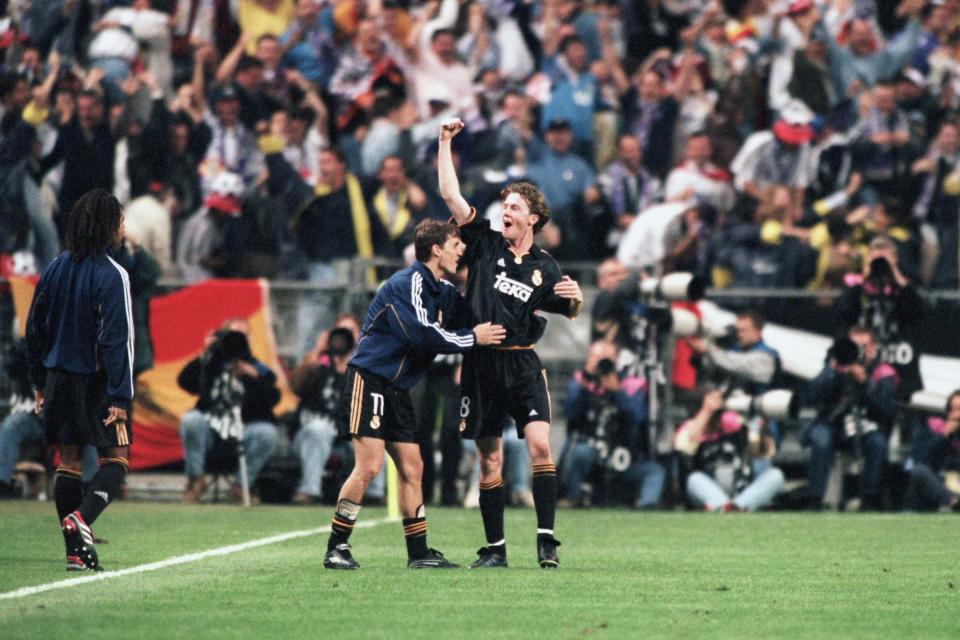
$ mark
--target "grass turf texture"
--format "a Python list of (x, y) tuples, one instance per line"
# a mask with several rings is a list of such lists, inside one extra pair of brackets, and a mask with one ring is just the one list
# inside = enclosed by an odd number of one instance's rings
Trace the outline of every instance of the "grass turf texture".
[[(0, 637), (10, 640), (80, 636), (103, 638), (449, 638), (472, 637), (523, 638), (723, 638), (960, 638), (960, 564), (957, 560), (957, 517), (912, 515), (639, 513), (620, 511), (562, 511), (558, 517), (561, 569), (549, 573), (536, 567), (533, 510), (507, 510), (510, 569), (481, 571), (407, 571), (400, 523), (389, 523), (355, 531), (352, 540), (361, 571), (337, 572), (322, 569), (325, 533), (150, 572), (110, 579), (0, 602)], [(94, 530), (110, 542), (98, 548), (104, 567), (119, 569), (277, 534), (323, 526), (332, 514), (329, 508), (193, 506), (120, 503), (111, 507)], [(51, 503), (0, 502), (0, 593), (77, 576), (64, 571), (63, 549)], [(430, 542), (454, 562), (469, 563), (483, 536), (478, 511), (429, 509)], [(361, 522), (384, 517), (383, 509), (364, 509)]]

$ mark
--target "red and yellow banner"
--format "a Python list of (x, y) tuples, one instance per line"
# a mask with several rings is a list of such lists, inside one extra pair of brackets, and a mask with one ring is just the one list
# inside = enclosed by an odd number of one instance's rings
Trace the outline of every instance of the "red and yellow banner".
[[(246, 320), (250, 326), (250, 346), (254, 357), (271, 367), (278, 375), (282, 399), (276, 408), (277, 415), (296, 407), (297, 399), (290, 390), (278, 358), (271, 324), (268, 283), (263, 280), (211, 280), (150, 300), (150, 329), (154, 350), (154, 367), (142, 373), (137, 380), (133, 417), (133, 441), (130, 458), (131, 469), (144, 469), (173, 463), (183, 459), (179, 433), (179, 423), (183, 415), (195, 406), (197, 398), (183, 391), (177, 384), (177, 377), (185, 365), (203, 351), (205, 338), (228, 320), (239, 318)], [(15, 307), (22, 333), (36, 279), (11, 278)]]

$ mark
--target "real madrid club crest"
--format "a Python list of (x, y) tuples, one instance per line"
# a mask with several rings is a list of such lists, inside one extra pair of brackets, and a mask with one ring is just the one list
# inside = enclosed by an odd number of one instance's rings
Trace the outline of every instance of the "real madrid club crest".
[(374, 415), (370, 421), (370, 425), (371, 429), (375, 430), (379, 429), (380, 425), (380, 416)]
[(532, 275), (532, 283), (536, 286), (540, 286), (542, 283), (542, 275), (540, 269), (535, 269)]

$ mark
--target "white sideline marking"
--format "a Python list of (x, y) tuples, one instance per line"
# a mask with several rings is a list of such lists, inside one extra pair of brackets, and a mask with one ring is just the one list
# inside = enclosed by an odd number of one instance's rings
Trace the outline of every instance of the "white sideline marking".
[[(295, 531), (241, 543), (169, 558), (164, 560), (113, 571), (105, 571), (92, 573), (78, 577), (31, 587), (26, 587), (0, 594), (0, 600), (11, 600), (49, 591), (71, 587), (91, 582), (128, 575), (147, 572), (218, 556), (224, 556), (249, 549), (322, 533), (327, 533), (331, 530), (329, 526), (306, 530)], [(368, 528), (395, 521), (389, 518), (357, 523), (354, 528)]]

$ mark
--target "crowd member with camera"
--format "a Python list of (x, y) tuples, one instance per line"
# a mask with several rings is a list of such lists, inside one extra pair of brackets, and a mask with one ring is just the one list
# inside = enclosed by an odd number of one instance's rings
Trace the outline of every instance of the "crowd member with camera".
[(915, 339), (918, 329), (923, 326), (924, 301), (898, 267), (898, 258), (895, 245), (887, 236), (876, 236), (871, 240), (862, 273), (847, 274), (843, 292), (834, 304), (834, 310), (843, 328), (859, 325), (867, 327), (874, 335), (880, 359), (894, 368), (899, 378), (898, 398), (907, 399), (915, 392), (923, 388)]
[(945, 418), (933, 417), (927, 421), (926, 427), (914, 441), (913, 452), (914, 465), (910, 472), (910, 482), (907, 495), (907, 507), (914, 511), (956, 510), (960, 504), (960, 390), (954, 390), (947, 399)]
[(771, 459), (777, 446), (767, 429), (753, 430), (739, 413), (725, 409), (724, 394), (719, 390), (707, 390), (701, 394), (699, 409), (681, 425), (675, 436), (674, 447), (676, 451), (686, 457), (692, 471), (687, 477), (686, 491), (689, 501), (695, 506), (711, 512), (724, 511), (758, 511), (768, 506), (783, 487), (785, 479), (781, 470), (771, 465), (765, 465), (765, 470), (755, 474), (752, 461), (759, 458)]
[[(188, 483), (183, 495), (184, 502), (198, 502), (206, 490), (205, 465), (212, 449), (216, 449), (214, 456), (234, 454), (229, 443), (242, 435), (242, 446), (246, 456), (248, 486), (252, 486), (262, 468), (274, 451), (278, 437), (272, 409), (279, 402), (280, 394), (276, 384), (276, 375), (264, 364), (254, 358), (249, 347), (249, 325), (244, 319), (231, 319), (224, 323), (223, 327), (209, 336), (203, 354), (188, 363), (178, 376), (178, 384), (187, 392), (199, 396), (196, 407), (185, 415), (181, 422), (180, 433), (184, 451), (184, 460)], [(230, 489), (230, 499), (238, 503), (242, 498), (242, 484), (239, 470)]]
[(831, 463), (836, 449), (848, 451), (863, 461), (861, 480), (861, 510), (880, 510), (884, 464), (887, 456), (889, 435), (898, 409), (897, 396), (899, 381), (896, 371), (881, 360), (875, 333), (870, 328), (860, 325), (849, 330), (848, 337), (836, 340), (828, 353), (828, 363), (816, 378), (810, 381), (807, 388), (809, 402), (816, 406), (817, 413), (809, 432), (810, 456), (808, 474), (810, 507), (819, 508), (826, 493)]
[[(733, 327), (732, 339), (720, 344), (709, 344), (700, 337), (692, 337), (688, 341), (694, 352), (702, 357), (702, 362), (708, 374), (729, 391), (740, 390), (751, 396), (757, 396), (769, 390), (774, 383), (780, 369), (779, 353), (763, 341), (762, 333), (765, 322), (763, 315), (757, 310), (743, 310), (737, 314)], [(765, 422), (762, 417), (756, 416), (750, 419), (763, 421), (776, 442), (780, 442), (779, 425), (774, 421)]]
[(355, 337), (349, 328), (337, 326), (328, 332), (322, 333), (317, 343), (317, 348), (306, 356), (303, 361), (290, 375), (290, 387), (301, 399), (298, 414), (299, 429), (293, 440), (293, 448), (299, 458), (301, 466), (301, 480), (292, 500), (294, 504), (306, 505), (319, 502), (321, 498), (321, 484), (323, 473), (337, 435), (336, 418), (342, 389), (346, 379), (347, 364), (355, 345)]
[(648, 450), (647, 409), (642, 380), (634, 376), (621, 376), (616, 371), (617, 347), (611, 341), (599, 340), (591, 345), (583, 369), (576, 372), (568, 384), (564, 406), (568, 423), (568, 436), (561, 459), (566, 471), (566, 506), (582, 506), (584, 502), (584, 483), (591, 478), (596, 467), (601, 469), (604, 483), (622, 481), (636, 487), (630, 502), (635, 508), (650, 509), (658, 506), (664, 485), (665, 469), (652, 458)]

